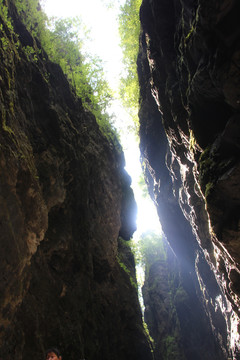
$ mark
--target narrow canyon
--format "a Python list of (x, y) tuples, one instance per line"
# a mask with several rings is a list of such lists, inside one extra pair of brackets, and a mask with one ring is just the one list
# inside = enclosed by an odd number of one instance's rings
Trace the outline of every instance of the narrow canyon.
[(50, 61), (39, 40), (30, 33), (18, 12), (15, 0), (0, 0), (0, 360), (17, 360), (44, 359), (44, 351), (51, 346), (58, 346), (63, 354), (63, 359), (114, 360), (240, 360), (240, 189), (239, 185), (240, 167), (240, 3), (236, 0), (143, 0), (140, 10), (141, 30), (137, 63), (140, 91), (139, 129), (141, 160), (148, 191), (156, 207), (164, 235), (163, 251), (149, 261), (143, 286), (144, 322), (138, 296), (134, 256), (128, 243), (136, 229), (137, 207), (121, 147), (103, 134), (93, 114), (86, 109), (58, 65)]

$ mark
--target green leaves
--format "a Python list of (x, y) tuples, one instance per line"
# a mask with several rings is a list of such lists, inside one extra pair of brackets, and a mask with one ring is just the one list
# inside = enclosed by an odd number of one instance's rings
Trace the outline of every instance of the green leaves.
[[(107, 113), (107, 108), (110, 104), (112, 100), (111, 90), (104, 76), (103, 65), (101, 59), (96, 56), (83, 54), (82, 49), (84, 39), (88, 39), (88, 34), (79, 18), (73, 18), (69, 19), (52, 19), (50, 25), (51, 30), (48, 30), (48, 33), (43, 40), (43, 45), (51, 60), (59, 64), (78, 95), (82, 99), (83, 105), (95, 115), (96, 119), (99, 124), (102, 131), (112, 143), (119, 149), (118, 137), (112, 123), (113, 117)], [(81, 33), (84, 38), (79, 38)]]
[(145, 268), (146, 274), (149, 268), (155, 261), (160, 260), (166, 261), (166, 247), (163, 240), (162, 236), (156, 233), (152, 232), (147, 232), (142, 234), (137, 242), (131, 242), (131, 248), (134, 254), (135, 260), (137, 264)]
[(29, 61), (37, 62), (38, 61), (38, 57), (36, 52), (34, 48), (30, 46), (25, 46), (27, 47), (23, 47), (23, 51), (24, 49), (25, 54)]
[(96, 56), (83, 54), (82, 48), (84, 43), (88, 38), (88, 32), (85, 28), (80, 18), (75, 18), (57, 19), (53, 18), (49, 23), (50, 31), (49, 29), (42, 41), (44, 48), (51, 60), (59, 64), (66, 75), (69, 81), (75, 90), (77, 95), (81, 98), (84, 106), (94, 114), (99, 124), (102, 131), (108, 138), (112, 142), (118, 147), (118, 137), (112, 123), (112, 118), (107, 112), (107, 107), (109, 106), (112, 99), (111, 91), (104, 75), (102, 62), (100, 58)]
[[(7, 6), (5, 1), (1, 0), (0, 1), (0, 15), (5, 24), (10, 32), (11, 34), (13, 31), (13, 27), (11, 19), (8, 14), (8, 6)], [(1, 31), (3, 30), (2, 23), (1, 25)]]
[[(38, 0), (14, 0), (19, 14), (22, 20), (31, 34), (39, 39), (50, 60), (60, 65), (63, 71), (76, 93), (81, 99), (84, 106), (94, 114), (99, 124), (102, 131), (115, 146), (119, 148), (118, 137), (112, 123), (113, 118), (107, 112), (107, 108), (110, 104), (112, 97), (111, 91), (104, 75), (102, 62), (99, 57), (83, 53), (83, 43), (89, 40), (89, 33), (79, 17), (59, 19), (55, 18), (48, 19), (46, 15), (41, 9)], [(28, 46), (23, 49), (29, 59), (36, 62), (37, 49)]]
[(126, 0), (125, 4), (121, 8), (121, 13), (119, 17), (119, 30), (121, 41), (121, 45), (123, 52), (123, 62), (125, 66), (124, 73), (121, 78), (120, 85), (120, 96), (122, 100), (124, 106), (130, 114), (136, 124), (138, 121), (138, 116), (137, 118), (139, 99), (139, 88), (137, 72), (137, 58), (139, 46), (140, 23), (139, 16), (139, 11), (141, 3), (141, 0)]
[(33, 36), (38, 38), (41, 42), (41, 37), (45, 29), (45, 24), (47, 20), (47, 17), (45, 13), (41, 11), (40, 5), (38, 0), (14, 0), (17, 10), (22, 20), (26, 26)]
[(0, 0), (0, 15), (6, 24), (9, 20), (8, 15), (8, 9), (6, 5), (4, 4), (3, 0)]

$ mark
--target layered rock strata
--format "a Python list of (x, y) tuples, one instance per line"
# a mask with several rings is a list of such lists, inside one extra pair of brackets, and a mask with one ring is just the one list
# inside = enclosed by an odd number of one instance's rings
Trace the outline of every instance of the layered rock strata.
[(239, 106), (240, 86), (239, 40), (240, 30), (238, 18), (240, 11), (239, 1), (229, 0), (224, 1), (210, 0), (186, 1), (144, 0), (141, 9), (142, 32), (138, 65), (141, 89), (140, 131), (142, 156), (150, 192), (156, 204), (165, 235), (181, 262), (197, 275), (201, 296), (213, 330), (221, 345), (226, 358), (240, 359), (239, 328), (239, 282), (240, 278), (239, 259), (239, 213), (240, 200), (239, 177)]

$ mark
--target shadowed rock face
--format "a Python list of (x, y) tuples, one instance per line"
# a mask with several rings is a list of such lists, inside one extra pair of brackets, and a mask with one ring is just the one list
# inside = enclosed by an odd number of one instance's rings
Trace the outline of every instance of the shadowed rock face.
[[(146, 177), (152, 197), (156, 203), (164, 233), (183, 266), (189, 266), (189, 270), (194, 269), (200, 286), (203, 302), (215, 335), (224, 350), (225, 357), (240, 359), (239, 338), (239, 283), (240, 275), (239, 262), (239, 213), (240, 200), (239, 177), (240, 172), (239, 155), (240, 116), (239, 112), (240, 48), (240, 30), (238, 18), (240, 11), (239, 1), (184, 1), (144, 0), (141, 9), (142, 30), (138, 68), (141, 87), (140, 131), (141, 141), (141, 149)], [(208, 269), (210, 264), (212, 276)]]
[(165, 242), (164, 245), (165, 251), (164, 256), (151, 259), (143, 288), (143, 293), (145, 308), (145, 321), (149, 324), (149, 328), (152, 336), (155, 340), (154, 354), (156, 359), (181, 360), (199, 360), (204, 359), (208, 360), (217, 359), (215, 360), (225, 359), (225, 356), (212, 332), (210, 324), (200, 300), (198, 296), (200, 289), (197, 292), (196, 280), (192, 274), (185, 270), (171, 250)]
[[(47, 60), (45, 54), (32, 61), (26, 58), (22, 46), (32, 46), (35, 41), (17, 17), (13, 6), (10, 2), (14, 31), (10, 30), (5, 21), (1, 18), (1, 39), (8, 43), (7, 48), (1, 41), (0, 58), (0, 113), (1, 117), (0, 146), (0, 358), (4, 360), (42, 358), (46, 347), (57, 346), (61, 348), (65, 359), (152, 359), (151, 352), (143, 330), (141, 313), (136, 290), (132, 285), (129, 276), (120, 265), (117, 256), (130, 268), (134, 278), (134, 262), (123, 246), (118, 249), (118, 236), (128, 240), (135, 229), (136, 206), (130, 184), (129, 176), (125, 173), (123, 157), (101, 133), (93, 115), (83, 109), (80, 99), (76, 98), (60, 68)], [(20, 41), (17, 46), (17, 33)]]

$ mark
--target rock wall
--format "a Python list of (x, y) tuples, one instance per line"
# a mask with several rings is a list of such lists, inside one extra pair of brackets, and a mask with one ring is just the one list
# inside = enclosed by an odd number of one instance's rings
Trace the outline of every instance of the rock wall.
[(202, 360), (225, 359), (225, 355), (219, 346), (217, 340), (212, 332), (210, 324), (205, 314), (203, 307), (196, 291), (195, 280), (191, 273), (185, 270), (166, 242), (162, 239), (162, 244), (159, 251), (155, 251), (155, 257), (151, 256), (147, 262), (147, 267), (146, 276), (143, 288), (143, 295), (145, 307), (145, 320), (148, 324), (151, 335), (155, 341), (154, 348), (154, 353), (155, 359), (164, 360)]
[(124, 246), (117, 247), (119, 234), (127, 241), (135, 229), (136, 206), (130, 184), (130, 179), (124, 169), (123, 154), (118, 152), (100, 131), (94, 116), (83, 108), (81, 101), (74, 94), (60, 68), (48, 60), (38, 41), (31, 36), (19, 19), (12, 2), (1, 3), (0, 52), (0, 243), (0, 359), (28, 360), (34, 358), (43, 358), (45, 349), (54, 345), (61, 348), (64, 359), (122, 359), (152, 359), (150, 348), (142, 326), (142, 318), (136, 290), (132, 283), (134, 264)]
[(196, 274), (201, 291), (198, 295), (201, 297), (213, 331), (221, 346), (226, 358), (240, 359), (239, 330), (239, 207), (240, 203), (239, 174), (239, 93), (240, 66), (239, 59), (239, 40), (240, 30), (238, 18), (240, 11), (239, 2), (234, 0), (188, 1), (143, 0), (140, 13), (142, 28), (138, 66), (141, 89), (140, 130), (142, 158), (150, 193), (157, 207), (164, 233), (183, 266)]

